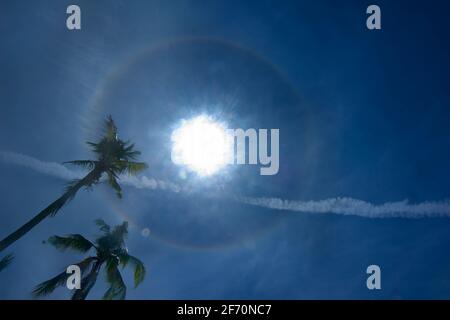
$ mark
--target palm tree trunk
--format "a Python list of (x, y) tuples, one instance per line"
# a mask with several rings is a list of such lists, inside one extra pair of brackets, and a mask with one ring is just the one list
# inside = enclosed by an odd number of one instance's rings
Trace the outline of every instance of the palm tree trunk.
[(69, 201), (75, 196), (79, 189), (85, 186), (89, 186), (98, 181), (101, 176), (102, 172), (99, 168), (95, 168), (87, 174), (84, 178), (80, 179), (77, 183), (72, 186), (60, 197), (44, 209), (34, 217), (15, 231), (2, 240), (0, 242), (0, 253), (27, 233), (44, 219), (49, 216), (53, 216)]
[(97, 279), (98, 274), (103, 263), (102, 259), (97, 261), (92, 268), (88, 275), (82, 280), (80, 289), (76, 289), (71, 299), (72, 300), (85, 300), (90, 291), (95, 284)]

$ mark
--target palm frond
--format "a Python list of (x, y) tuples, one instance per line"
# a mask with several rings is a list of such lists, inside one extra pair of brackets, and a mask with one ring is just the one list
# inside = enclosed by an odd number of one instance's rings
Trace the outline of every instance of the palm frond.
[(47, 295), (51, 294), (57, 287), (62, 286), (64, 285), (70, 275), (65, 272), (67, 271), (64, 271), (59, 274), (53, 278), (39, 284), (33, 289), (32, 293), (34, 297), (46, 296)]
[(105, 127), (105, 132), (104, 132), (107, 139), (110, 140), (117, 139), (117, 128), (111, 115), (109, 115), (106, 120), (104, 125)]
[(135, 159), (142, 153), (139, 151), (134, 149), (135, 146), (134, 143), (131, 143), (128, 141), (123, 143), (123, 158), (126, 159)]
[(121, 170), (121, 172), (124, 172), (130, 175), (135, 175), (143, 171), (148, 168), (148, 165), (144, 162), (138, 162), (128, 161), (119, 160), (116, 164)]
[(109, 233), (111, 228), (110, 227), (103, 219), (97, 219), (94, 221), (97, 226), (99, 226), (99, 229), (106, 234)]
[(127, 257), (122, 257), (124, 260), (123, 266), (125, 266), (129, 263), (133, 266), (134, 270), (134, 283), (135, 289), (144, 279), (146, 274), (146, 270), (144, 265), (142, 261), (141, 261), (137, 258), (131, 255), (126, 254)]
[(94, 153), (99, 154), (100, 152), (99, 148), (99, 144), (97, 143), (92, 142), (88, 141), (85, 143), (88, 144), (91, 149)]
[(80, 289), (76, 289), (73, 293), (71, 300), (85, 300), (92, 288), (95, 284), (97, 279), (99, 269), (101, 268), (101, 264), (100, 266), (94, 266), (91, 270), (86, 276), (82, 278), (80, 286)]
[(72, 234), (64, 237), (58, 236), (53, 236), (48, 239), (48, 242), (52, 245), (57, 249), (63, 251), (67, 249), (71, 249), (76, 251), (83, 252), (83, 253), (89, 251), (94, 245), (93, 243), (85, 238), (79, 234)]
[(0, 271), (1, 271), (7, 267), (12, 261), (13, 259), (13, 255), (11, 254), (9, 254), (7, 255), (0, 260)]
[(102, 236), (97, 238), (96, 241), (98, 250), (105, 252), (113, 252), (115, 254), (124, 250), (125, 246), (125, 239), (128, 233), (128, 224), (129, 223), (125, 222), (120, 225), (115, 226), (111, 231), (111, 232)]
[(119, 259), (119, 265), (122, 266), (122, 269), (126, 267), (128, 264), (130, 257), (130, 256), (126, 250), (121, 250), (115, 253)]
[[(33, 289), (32, 293), (34, 297), (46, 296), (52, 293), (57, 287), (65, 285), (66, 282), (70, 275), (65, 270), (53, 278), (39, 284)], [(92, 262), (93, 262), (97, 259), (94, 257), (89, 257), (76, 264), (80, 269), (81, 273), (84, 274)]]
[(116, 195), (120, 198), (122, 198), (122, 194), (121, 192), (122, 190), (118, 182), (117, 181), (116, 177), (114, 173), (110, 171), (110, 172), (107, 173), (108, 179), (108, 184), (116, 191)]
[(111, 300), (116, 298), (121, 300), (125, 299), (126, 293), (126, 286), (118, 269), (118, 263), (117, 258), (113, 257), (107, 260), (106, 267), (106, 271), (107, 281), (110, 285), (109, 289), (105, 293), (103, 297), (104, 300)]
[(118, 240), (122, 241), (127, 237), (128, 231), (128, 223), (129, 222), (125, 221), (120, 225), (118, 225), (114, 227), (111, 233), (112, 236)]
[(132, 256), (131, 255), (130, 264), (131, 262), (134, 266), (134, 284), (136, 288), (144, 279), (146, 274), (146, 270), (144, 265), (143, 262), (136, 258)]
[(85, 169), (90, 169), (90, 170), (94, 169), (98, 162), (99, 161), (87, 160), (72, 160), (74, 161), (68, 161), (63, 163), (65, 164), (69, 164), (81, 167)]
[[(98, 183), (103, 173), (99, 170), (95, 168), (89, 172), (86, 176), (81, 179), (74, 179), (69, 182), (66, 186), (65, 192), (62, 196), (49, 206), (49, 207), (55, 204), (59, 205), (54, 214), (52, 212), (52, 216), (67, 202), (72, 200), (80, 189), (81, 187), (89, 188)], [(58, 200), (62, 203), (57, 203)]]

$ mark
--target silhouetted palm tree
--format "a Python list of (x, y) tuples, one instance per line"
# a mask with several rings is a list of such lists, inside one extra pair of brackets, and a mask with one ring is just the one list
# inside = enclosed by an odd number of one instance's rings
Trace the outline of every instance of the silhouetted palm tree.
[(7, 267), (11, 262), (13, 260), (13, 256), (10, 254), (6, 256), (0, 260), (0, 271), (1, 271)]
[[(130, 263), (134, 268), (134, 284), (136, 288), (143, 280), (145, 276), (145, 268), (142, 262), (138, 259), (129, 254), (124, 241), (128, 232), (128, 223), (126, 222), (111, 229), (103, 220), (95, 220), (103, 234), (95, 240), (95, 244), (78, 234), (69, 235), (65, 237), (55, 236), (49, 238), (48, 242), (58, 249), (62, 251), (69, 249), (85, 253), (94, 248), (97, 254), (87, 258), (76, 264), (80, 267), (82, 276), (80, 289), (75, 289), (71, 300), (84, 300), (95, 283), (103, 265), (105, 266), (106, 278), (110, 286), (108, 290), (104, 293), (103, 299), (124, 299), (126, 295), (126, 287), (119, 270), (119, 266), (125, 267)], [(36, 286), (32, 294), (37, 297), (48, 295), (54, 291), (57, 287), (66, 285), (67, 280), (71, 275), (64, 271), (55, 277)]]
[(134, 144), (119, 139), (117, 133), (117, 129), (110, 115), (105, 122), (105, 131), (103, 136), (98, 143), (87, 142), (91, 147), (97, 158), (96, 160), (78, 160), (67, 162), (67, 163), (89, 169), (90, 171), (84, 178), (75, 180), (69, 184), (65, 193), (25, 224), (0, 242), (0, 252), (19, 239), (48, 216), (53, 216), (69, 201), (74, 198), (79, 189), (83, 187), (90, 187), (98, 183), (103, 174), (106, 174), (108, 183), (116, 192), (118, 197), (121, 197), (121, 188), (117, 181), (119, 174), (126, 173), (134, 175), (148, 167), (145, 163), (133, 161), (141, 152), (134, 150)]

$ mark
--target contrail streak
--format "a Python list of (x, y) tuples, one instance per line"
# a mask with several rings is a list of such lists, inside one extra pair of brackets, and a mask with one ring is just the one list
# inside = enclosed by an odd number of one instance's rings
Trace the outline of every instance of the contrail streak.
[[(395, 202), (389, 202), (381, 204), (375, 204), (360, 200), (351, 198), (335, 198), (313, 201), (309, 201), (287, 200), (278, 198), (234, 197), (235, 200), (245, 204), (271, 209), (314, 214), (321, 214), (330, 213), (342, 215), (351, 215), (369, 218), (411, 218), (434, 217), (450, 217), (450, 201), (429, 201), (418, 203), (410, 203), (406, 200)], [(42, 161), (32, 157), (14, 152), (0, 151), (0, 161), (26, 167), (41, 173), (67, 180), (81, 178), (84, 174), (82, 171), (70, 169), (59, 163)], [(145, 176), (138, 177), (125, 175), (120, 177), (122, 183), (126, 185), (141, 189), (162, 190), (168, 190), (174, 192), (179, 192), (183, 190), (180, 186), (169, 181), (159, 180)]]
[(332, 213), (342, 215), (351, 215), (369, 218), (411, 218), (434, 217), (450, 217), (450, 201), (423, 202), (412, 204), (406, 200), (395, 202), (389, 202), (381, 204), (374, 204), (360, 200), (351, 198), (333, 198), (315, 201), (303, 201), (287, 200), (276, 198), (261, 198), (239, 197), (236, 199), (243, 203), (270, 209), (290, 211), (306, 213)]
[[(55, 162), (45, 162), (29, 156), (17, 153), (5, 151), (0, 151), (0, 160), (4, 162), (22, 166), (29, 168), (40, 173), (66, 180), (78, 179), (84, 177), (85, 171), (70, 169), (63, 165)], [(120, 175), (120, 181), (125, 185), (132, 186), (139, 189), (147, 189), (156, 190), (154, 189), (169, 190), (174, 192), (178, 192), (182, 189), (177, 185), (171, 182), (156, 179), (145, 176), (135, 177), (136, 176)]]
[(5, 151), (0, 151), (0, 159), (4, 162), (22, 166), (29, 168), (40, 173), (60, 178), (66, 180), (70, 180), (80, 178), (84, 175), (81, 171), (71, 170), (61, 164), (54, 162), (45, 162), (29, 156), (17, 153)]

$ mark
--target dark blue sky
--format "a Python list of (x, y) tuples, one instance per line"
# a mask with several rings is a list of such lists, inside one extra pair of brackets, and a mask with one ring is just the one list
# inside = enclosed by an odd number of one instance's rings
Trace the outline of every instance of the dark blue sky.
[[(202, 298), (294, 299), (307, 298), (362, 298), (367, 299), (450, 298), (450, 218), (400, 219), (371, 219), (349, 216), (287, 212), (254, 207), (231, 200), (232, 196), (271, 197), (295, 200), (316, 200), (347, 196), (376, 204), (407, 199), (414, 203), (449, 199), (450, 175), (449, 78), (448, 5), (446, 1), (375, 1), (382, 9), (382, 31), (367, 31), (365, 10), (372, 1), (327, 1), (1, 1), (0, 6), (0, 150), (19, 153), (52, 163), (90, 157), (84, 141), (95, 136), (99, 120), (111, 113), (117, 122), (122, 137), (133, 140), (150, 166), (144, 175), (192, 188), (190, 193), (124, 187), (124, 199), (118, 201), (107, 187), (99, 186), (90, 192), (83, 191), (54, 218), (45, 221), (8, 250), (17, 256), (12, 265), (0, 274), (0, 299), (28, 299), (33, 286), (59, 272), (66, 265), (80, 260), (80, 254), (60, 253), (41, 242), (53, 234), (80, 233), (93, 237), (97, 233), (92, 220), (101, 217), (113, 225), (127, 218), (132, 224), (127, 248), (145, 262), (149, 274), (140, 288), (132, 289), (131, 274), (125, 272), (129, 285), (128, 299)], [(180, 120), (206, 111), (237, 128), (280, 128), (280, 172), (274, 176), (260, 176), (256, 167), (237, 167), (209, 179), (179, 178), (179, 169), (170, 160), (170, 133)], [(67, 181), (20, 166), (0, 161), (1, 238), (57, 198)], [(82, 9), (82, 31), (68, 31), (65, 26), (67, 5), (77, 3)], [(369, 291), (366, 287), (366, 267), (372, 263), (382, 267), (382, 291)], [(89, 297), (98, 299), (107, 286), (102, 278)], [(65, 288), (50, 297), (59, 299), (69, 297)], [(152, 230), (148, 238), (141, 236), (142, 227)]]

